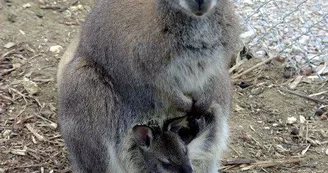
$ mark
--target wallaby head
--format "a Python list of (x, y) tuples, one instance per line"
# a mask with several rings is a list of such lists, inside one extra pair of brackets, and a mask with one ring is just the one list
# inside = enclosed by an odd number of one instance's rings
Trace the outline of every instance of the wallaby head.
[(192, 14), (192, 15), (201, 16), (205, 14), (211, 10), (218, 2), (220, 0), (165, 0), (174, 5), (174, 6), (182, 8), (185, 12)]
[(144, 158), (144, 162), (146, 163), (146, 168), (152, 173), (192, 173), (193, 169), (188, 154), (188, 150), (186, 145), (181, 139), (178, 134), (179, 129), (184, 125), (186, 121), (185, 117), (173, 121), (170, 123), (167, 131), (158, 130), (148, 126), (144, 125), (137, 125), (133, 127), (133, 136), (137, 146), (138, 146), (141, 153)]

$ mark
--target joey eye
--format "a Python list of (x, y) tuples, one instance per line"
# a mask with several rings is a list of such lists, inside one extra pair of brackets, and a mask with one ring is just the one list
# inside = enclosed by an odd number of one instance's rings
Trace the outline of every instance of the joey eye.
[(164, 169), (168, 169), (173, 165), (171, 163), (165, 162), (161, 162), (162, 165)]
[(188, 149), (187, 147), (184, 151), (184, 154), (187, 155), (188, 153)]
[(173, 166), (172, 165), (167, 159), (166, 159), (158, 159), (161, 163), (161, 164), (164, 169), (168, 169)]

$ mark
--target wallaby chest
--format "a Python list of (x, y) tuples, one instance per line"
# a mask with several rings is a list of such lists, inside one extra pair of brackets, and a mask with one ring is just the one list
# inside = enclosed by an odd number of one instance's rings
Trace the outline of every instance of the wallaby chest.
[(204, 51), (203, 53), (191, 53), (180, 56), (170, 62), (167, 67), (167, 72), (166, 70), (168, 80), (171, 81), (185, 93), (188, 93), (200, 90), (205, 86), (209, 78), (213, 76), (218, 74), (222, 68), (221, 66), (222, 58), (218, 49), (217, 51), (213, 51), (209, 52)]

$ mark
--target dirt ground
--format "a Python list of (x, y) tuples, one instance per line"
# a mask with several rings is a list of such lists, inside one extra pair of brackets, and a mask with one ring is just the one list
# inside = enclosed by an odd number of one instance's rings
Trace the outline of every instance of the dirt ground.
[[(0, 0), (0, 172), (30, 172), (70, 172), (66, 149), (58, 131), (56, 120), (56, 68), (61, 56), (73, 35), (77, 32), (86, 15), (91, 9), (89, 1), (83, 1), (82, 6), (78, 6), (78, 1), (70, 0), (40, 0), (36, 1), (26, 0)], [(235, 81), (233, 105), (231, 119), (231, 133), (229, 149), (223, 160), (223, 172), (314, 172), (318, 173), (328, 172), (328, 124), (326, 107), (318, 110), (319, 107), (327, 104), (313, 101), (287, 92), (283, 89), (288, 87), (295, 77), (284, 78), (284, 65), (276, 60), (264, 65)], [(318, 93), (311, 98), (316, 98), (328, 102), (328, 93), (320, 93), (328, 90), (327, 83), (314, 80), (304, 80), (297, 85), (295, 91), (307, 95)], [(255, 65), (259, 60), (251, 59), (238, 68), (237, 72), (247, 69)], [(320, 117), (320, 110), (324, 113)]]

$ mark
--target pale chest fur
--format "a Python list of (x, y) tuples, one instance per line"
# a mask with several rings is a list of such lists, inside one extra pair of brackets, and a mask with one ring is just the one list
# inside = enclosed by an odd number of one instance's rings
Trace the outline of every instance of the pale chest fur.
[(167, 75), (168, 81), (172, 81), (175, 85), (177, 87), (184, 93), (189, 93), (197, 91), (202, 90), (206, 83), (210, 77), (218, 74), (222, 68), (222, 55), (218, 50), (213, 53), (198, 55), (203, 57), (198, 57), (197, 58), (198, 54), (192, 55), (196, 57), (191, 58), (185, 57), (178, 57), (175, 61), (171, 61), (167, 69)]

